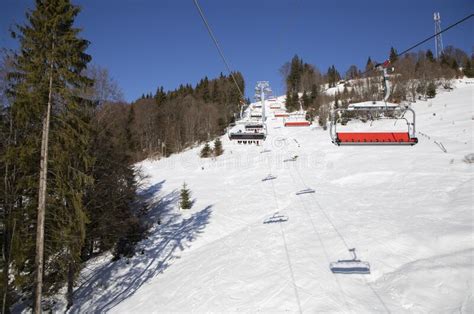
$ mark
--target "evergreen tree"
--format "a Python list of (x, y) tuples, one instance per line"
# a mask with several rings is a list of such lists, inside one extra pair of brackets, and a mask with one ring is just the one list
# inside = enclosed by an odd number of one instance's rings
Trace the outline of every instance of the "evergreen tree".
[(302, 99), (301, 99), (304, 109), (310, 108), (309, 107), (311, 103), (311, 99), (306, 92), (307, 91), (304, 91), (302, 97)]
[(311, 88), (311, 92), (310, 99), (311, 97), (311, 102), (314, 102), (317, 97), (319, 96), (318, 85), (314, 84), (312, 84)]
[(474, 77), (474, 69), (472, 67), (472, 62), (467, 57), (465, 63), (464, 61), (463, 73), (465, 76), (470, 78)]
[(288, 89), (286, 93), (285, 108), (286, 106), (287, 111), (291, 111), (292, 108), (294, 108), (294, 103), (292, 98), (292, 94), (290, 90)]
[(392, 47), (391, 46), (389, 59), (392, 65), (393, 64), (398, 60), (397, 52), (394, 47)]
[(434, 56), (431, 50), (429, 49), (428, 49), (425, 55), (428, 61), (432, 62), (436, 61), (434, 59)]
[(214, 151), (213, 149), (214, 156), (218, 156), (222, 155), (223, 152), (222, 143), (220, 139), (221, 138), (216, 138), (214, 142)]
[(166, 93), (164, 91), (163, 86), (159, 86), (161, 87), (158, 87), (156, 93), (154, 97), (157, 104), (158, 105), (159, 105), (163, 104), (166, 99)]
[(374, 68), (374, 63), (372, 61), (370, 56), (369, 56), (366, 64), (365, 71), (368, 72), (373, 70)]
[[(34, 244), (34, 227), (36, 223), (38, 195), (44, 189), (38, 189), (39, 182), (45, 182), (46, 198), (44, 269), (53, 269), (55, 271), (46, 273), (43, 279), (43, 292), (58, 287), (64, 281), (68, 282), (67, 304), (72, 305), (72, 288), (75, 276), (79, 270), (80, 254), (84, 239), (85, 226), (88, 220), (85, 213), (83, 199), (85, 187), (92, 183), (89, 171), (93, 163), (93, 159), (89, 152), (90, 140), (90, 120), (91, 104), (81, 97), (81, 91), (91, 84), (90, 80), (82, 74), (91, 58), (85, 51), (90, 43), (78, 37), (79, 29), (73, 27), (74, 20), (79, 12), (79, 8), (70, 4), (68, 0), (52, 0), (50, 1), (36, 1), (36, 8), (27, 14), (28, 25), (21, 26), (12, 34), (20, 40), (21, 51), (15, 56), (15, 71), (9, 75), (12, 87), (12, 123), (18, 134), (15, 144), (6, 149), (6, 162), (17, 170), (16, 175), (22, 178), (17, 186), (20, 195), (9, 219), (16, 221), (15, 234), (12, 240), (12, 272), (18, 289), (30, 289), (34, 271), (32, 266), (35, 259)], [(40, 151), (47, 152), (40, 147), (42, 143), (49, 146), (49, 158), (42, 159), (48, 166), (47, 176), (39, 180)]]
[(180, 208), (183, 209), (190, 209), (192, 206), (192, 202), (190, 198), (190, 191), (187, 187), (186, 183), (183, 183), (183, 185), (180, 194)]
[(200, 153), (200, 157), (203, 158), (207, 158), (211, 156), (211, 152), (212, 152), (208, 142), (206, 142)]
[(427, 87), (427, 89), (426, 94), (428, 98), (434, 98), (436, 95), (436, 84), (435, 86), (434, 82), (430, 82)]

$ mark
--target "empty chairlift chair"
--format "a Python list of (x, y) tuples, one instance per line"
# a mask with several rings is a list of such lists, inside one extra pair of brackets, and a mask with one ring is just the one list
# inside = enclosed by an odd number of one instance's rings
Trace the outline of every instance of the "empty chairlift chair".
[(287, 127), (301, 127), (310, 126), (311, 122), (306, 120), (305, 117), (305, 112), (301, 110), (301, 111), (291, 114), (290, 114), (288, 118), (284, 120), (284, 126)]
[[(339, 146), (342, 145), (415, 145), (418, 141), (415, 135), (415, 113), (411, 108), (399, 106), (395, 104), (376, 102), (368, 102), (349, 105), (348, 109), (337, 109), (332, 116), (330, 127), (330, 135), (333, 143)], [(370, 130), (340, 130), (343, 120), (356, 119), (361, 119), (366, 119), (377, 118), (370, 122), (366, 122), (362, 125)], [(403, 121), (402, 126), (404, 125), (404, 130), (387, 130), (387, 127), (383, 130), (376, 130), (372, 127), (366, 127), (372, 125), (372, 122), (383, 122), (388, 120), (394, 120), (393, 126), (390, 122), (390, 127), (395, 127), (398, 121)], [(351, 117), (344, 116), (345, 114), (354, 115)]]
[[(390, 86), (387, 70), (387, 68), (391, 62), (387, 61), (382, 64), (376, 66), (383, 74), (384, 89), (385, 95), (383, 101), (364, 102), (351, 104), (345, 109), (337, 109), (332, 111), (329, 131), (333, 143), (339, 146), (342, 145), (414, 145), (419, 142), (415, 134), (415, 112), (407, 106), (403, 107), (397, 104), (387, 102), (390, 95)], [(405, 126), (403, 130), (375, 130), (371, 127), (370, 130), (342, 130), (338, 129), (338, 124), (341, 129), (343, 125), (353, 119), (365, 120), (371, 120), (370, 125), (374, 122), (390, 119), (395, 121), (392, 127), (396, 127), (396, 122), (401, 120), (405, 121)], [(367, 126), (367, 121), (363, 124), (357, 126)]]
[(368, 262), (362, 261), (358, 259), (355, 252), (355, 248), (349, 249), (349, 250), (353, 255), (353, 259), (347, 260), (339, 260), (335, 262), (330, 263), (330, 269), (333, 273), (350, 274), (370, 274), (370, 265)]

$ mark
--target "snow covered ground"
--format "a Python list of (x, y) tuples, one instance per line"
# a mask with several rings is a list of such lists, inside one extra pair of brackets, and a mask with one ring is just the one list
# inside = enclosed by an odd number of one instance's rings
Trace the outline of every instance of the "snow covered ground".
[[(281, 312), (452, 312), (473, 313), (474, 220), (473, 211), (473, 165), (463, 161), (466, 155), (473, 153), (473, 103), (474, 80), (457, 81), (454, 91), (441, 93), (434, 99), (413, 104), (417, 117), (418, 144), (414, 146), (356, 147), (337, 147), (332, 144), (328, 133), (316, 126), (301, 128), (283, 128), (282, 119), (268, 118), (268, 137), (263, 147), (233, 144), (223, 137), (224, 154), (216, 159), (199, 159), (199, 148), (158, 161), (147, 160), (138, 165), (148, 177), (148, 185), (142, 192), (152, 207), (150, 221), (153, 225), (149, 238), (140, 243), (137, 256), (110, 263), (110, 256), (102, 256), (88, 264), (81, 276), (72, 313), (109, 311), (115, 313), (176, 312)], [(335, 275), (329, 271), (329, 262), (350, 257), (347, 247), (355, 247), (360, 259), (371, 262), (371, 275)], [(190, 211), (178, 210), (179, 190), (184, 181), (191, 188), (194, 205)], [(315, 193), (296, 195), (305, 188), (315, 188)], [(262, 182), (270, 173), (277, 178)], [(278, 215), (282, 222), (273, 222)]]

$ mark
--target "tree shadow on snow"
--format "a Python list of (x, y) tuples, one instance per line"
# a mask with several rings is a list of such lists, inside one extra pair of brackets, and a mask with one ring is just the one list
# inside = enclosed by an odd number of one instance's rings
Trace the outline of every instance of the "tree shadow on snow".
[[(70, 309), (69, 313), (94, 312), (104, 312), (108, 311), (132, 295), (145, 283), (170, 267), (175, 259), (179, 258), (178, 253), (190, 247), (192, 242), (202, 233), (209, 222), (212, 211), (211, 205), (184, 219), (179, 213), (173, 212), (179, 200), (179, 192), (175, 190), (156, 202), (150, 201), (149, 219), (156, 222), (160, 217), (161, 225), (155, 224), (150, 230), (149, 236), (137, 245), (137, 254), (129, 259), (123, 258), (115, 262), (107, 263), (95, 270), (94, 274), (78, 287), (75, 292), (75, 305)], [(88, 305), (81, 308), (84, 303)], [(150, 187), (155, 189), (158, 187)]]

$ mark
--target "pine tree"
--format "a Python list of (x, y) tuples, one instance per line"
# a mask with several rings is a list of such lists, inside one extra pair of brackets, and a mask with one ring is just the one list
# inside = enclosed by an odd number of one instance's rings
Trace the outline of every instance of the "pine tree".
[(302, 97), (302, 99), (301, 99), (304, 109), (310, 108), (309, 107), (311, 103), (311, 99), (306, 92), (307, 91), (304, 91)]
[(398, 60), (397, 52), (394, 47), (392, 47), (391, 46), (389, 59), (392, 65), (393, 64)]
[(290, 90), (288, 89), (286, 93), (285, 108), (286, 106), (287, 111), (291, 111), (292, 108), (294, 108), (294, 103), (292, 98), (292, 94)]
[(430, 82), (427, 87), (427, 91), (426, 94), (428, 98), (434, 98), (436, 95), (436, 84), (435, 86), (434, 82)]
[[(83, 198), (85, 187), (92, 183), (88, 172), (94, 161), (89, 153), (90, 137), (90, 121), (91, 103), (81, 98), (81, 91), (91, 84), (90, 80), (82, 74), (91, 58), (86, 52), (89, 42), (78, 37), (79, 29), (73, 27), (74, 21), (80, 9), (70, 4), (68, 0), (52, 0), (50, 1), (36, 1), (36, 8), (27, 14), (28, 24), (20, 27), (12, 34), (19, 39), (21, 48), (15, 59), (15, 72), (10, 75), (14, 100), (11, 108), (14, 127), (18, 132), (16, 144), (7, 149), (7, 162), (16, 168), (18, 176), (29, 179), (20, 181), (18, 187), (21, 198), (12, 214), (17, 222), (13, 241), (12, 259), (15, 266), (14, 275), (20, 289), (31, 284), (34, 271), (31, 266), (36, 254), (36, 264), (38, 269), (54, 268), (55, 272), (49, 272), (44, 278), (38, 271), (35, 307), (39, 311), (41, 290), (46, 291), (64, 281), (68, 282), (67, 304), (72, 305), (72, 288), (75, 276), (79, 270), (80, 252), (84, 239), (85, 225), (88, 221), (84, 211)], [(31, 226), (36, 225), (36, 207), (41, 214), (43, 201), (43, 195), (46, 202), (45, 233), (44, 240), (46, 251), (39, 245), (35, 254)], [(41, 173), (38, 167), (40, 163), (39, 151), (42, 152)], [(37, 228), (40, 235), (42, 223), (38, 220)], [(40, 258), (44, 250), (44, 259)]]
[(158, 105), (159, 105), (163, 104), (166, 99), (166, 93), (164, 91), (163, 86), (161, 86), (157, 88), (157, 91), (154, 97), (157, 104)]
[(221, 138), (216, 138), (214, 142), (214, 148), (213, 152), (214, 156), (218, 156), (222, 155), (223, 152), (222, 143), (220, 139)]
[(434, 56), (431, 50), (429, 49), (428, 49), (425, 56), (426, 56), (427, 60), (431, 62), (432, 62), (436, 61), (434, 60)]
[(472, 62), (467, 57), (463, 68), (463, 73), (466, 77), (470, 78), (474, 77), (474, 69), (472, 67)]
[(183, 209), (190, 209), (192, 206), (192, 202), (190, 199), (190, 191), (187, 187), (186, 183), (183, 183), (183, 185), (180, 194), (180, 208)]
[(372, 61), (370, 56), (369, 55), (366, 65), (365, 70), (366, 72), (371, 71), (374, 69), (374, 65)]
[(207, 158), (211, 156), (211, 149), (208, 142), (206, 142), (206, 143), (202, 149), (200, 153), (200, 157), (203, 158)]

